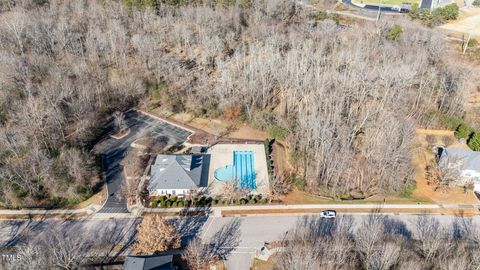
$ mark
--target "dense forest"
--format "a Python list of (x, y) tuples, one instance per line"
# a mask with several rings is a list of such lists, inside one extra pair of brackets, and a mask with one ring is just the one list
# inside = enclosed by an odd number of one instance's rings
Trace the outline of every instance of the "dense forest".
[[(272, 126), (288, 131), (285, 139), (308, 190), (312, 193), (333, 196), (356, 193), (400, 192), (413, 174), (410, 162), (415, 127), (434, 125), (436, 116), (463, 116), (465, 95), (470, 89), (473, 74), (466, 64), (456, 60), (443, 36), (408, 20), (373, 23), (343, 25), (291, 1), (283, 0), (228, 1), (186, 4), (182, 2), (150, 5), (140, 1), (114, 1), (12, 0), (0, 2), (0, 201), (6, 205), (70, 202), (88, 196), (99, 180), (95, 167), (95, 161), (89, 151), (102, 125), (112, 112), (138, 105), (143, 107), (162, 106), (174, 112), (187, 111), (199, 116), (220, 117), (225, 114), (247, 121), (262, 129)], [(151, 97), (161, 101), (151, 105)]]

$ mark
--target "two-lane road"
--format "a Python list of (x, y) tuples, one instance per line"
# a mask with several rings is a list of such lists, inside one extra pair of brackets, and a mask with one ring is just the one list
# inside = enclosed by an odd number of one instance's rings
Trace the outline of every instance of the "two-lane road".
[[(295, 215), (265, 215), (261, 216), (229, 217), (194, 217), (176, 219), (178, 225), (185, 236), (191, 237), (196, 234), (206, 242), (210, 242), (217, 234), (223, 230), (224, 236), (230, 234), (234, 237), (227, 242), (223, 242), (219, 247), (230, 251), (226, 257), (227, 268), (233, 270), (248, 270), (253, 259), (256, 250), (266, 242), (281, 240), (288, 236), (287, 231), (292, 230), (301, 216)], [(94, 236), (102, 247), (117, 243), (129, 244), (134, 236), (138, 220), (133, 218), (99, 219), (94, 218), (97, 214), (83, 220), (64, 221), (60, 220), (26, 221), (0, 221), (0, 240), (1, 246), (15, 246), (19, 237), (28, 229), (34, 230), (28, 237), (41, 237), (47, 228), (55, 226), (75, 235)], [(418, 215), (388, 215), (398, 226), (402, 226), (414, 236), (415, 232), (415, 221)], [(451, 226), (454, 216), (438, 215), (436, 216), (442, 226)], [(354, 220), (354, 229), (358, 228), (369, 215), (362, 214), (358, 215), (352, 215)], [(476, 216), (472, 218), (474, 222), (473, 226), (478, 226), (480, 222), (480, 217)], [(237, 226), (229, 226), (230, 230), (224, 229), (233, 223)], [(125, 249), (124, 254), (128, 254), (128, 249)]]

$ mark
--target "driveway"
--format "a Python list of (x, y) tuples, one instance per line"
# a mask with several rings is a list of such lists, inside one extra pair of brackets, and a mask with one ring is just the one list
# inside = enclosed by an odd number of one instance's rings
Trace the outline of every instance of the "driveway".
[[(132, 110), (125, 113), (126, 124), (130, 129), (130, 133), (122, 139), (116, 139), (109, 137), (96, 146), (97, 152), (101, 155), (102, 163), (102, 170), (107, 183), (108, 191), (108, 197), (106, 203), (99, 212), (104, 213), (128, 213), (125, 194), (122, 190), (123, 176), (121, 162), (127, 154), (130, 147), (131, 143), (140, 138), (147, 135), (168, 145), (179, 145), (186, 141), (191, 132), (156, 118), (144, 114), (134, 110)], [(107, 130), (111, 131), (114, 126), (110, 126)]]

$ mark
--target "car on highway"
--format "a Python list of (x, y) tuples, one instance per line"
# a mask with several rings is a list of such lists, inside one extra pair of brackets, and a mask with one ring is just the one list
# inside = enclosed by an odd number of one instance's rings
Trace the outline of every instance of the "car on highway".
[(336, 216), (336, 211), (334, 210), (325, 210), (320, 213), (320, 217), (323, 218), (335, 218)]

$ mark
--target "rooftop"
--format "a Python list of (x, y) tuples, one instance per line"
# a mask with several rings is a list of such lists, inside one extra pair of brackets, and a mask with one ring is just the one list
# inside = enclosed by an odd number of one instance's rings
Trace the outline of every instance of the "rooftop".
[(208, 170), (210, 158), (210, 155), (196, 154), (191, 155), (157, 155), (155, 162), (152, 166), (150, 175), (151, 175), (148, 190), (165, 189), (195, 189), (201, 187), (206, 187), (208, 183)]
[(462, 160), (464, 163), (465, 169), (476, 171), (480, 172), (480, 152), (475, 151), (456, 148), (441, 148), (439, 153), (440, 157), (440, 160), (443, 160), (448, 157), (449, 158), (453, 158)]
[(177, 268), (172, 265), (173, 255), (155, 255), (153, 256), (128, 256), (124, 262), (123, 269), (128, 270), (176, 270)]

